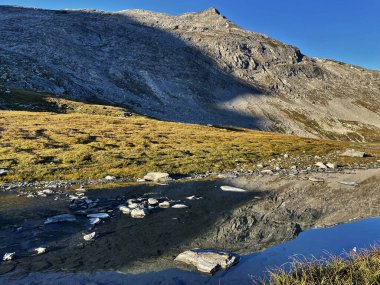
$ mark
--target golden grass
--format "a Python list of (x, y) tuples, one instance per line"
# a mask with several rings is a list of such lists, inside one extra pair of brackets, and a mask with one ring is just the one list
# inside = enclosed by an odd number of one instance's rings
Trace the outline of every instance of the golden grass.
[(292, 271), (288, 273), (282, 270), (272, 272), (268, 281), (263, 283), (269, 285), (318, 285), (322, 284), (327, 285), (371, 285), (380, 284), (380, 249), (373, 249), (363, 252), (350, 254), (346, 259), (335, 257), (328, 260), (315, 260), (306, 263), (296, 262), (293, 266)]
[[(352, 147), (351, 143), (303, 138), (288, 135), (269, 133), (236, 128), (224, 129), (197, 125), (159, 121), (135, 115), (128, 117), (119, 117), (123, 111), (121, 108), (75, 102), (69, 100), (46, 97), (32, 92), (33, 96), (43, 96), (43, 99), (35, 98), (29, 99), (29, 104), (35, 104), (39, 109), (46, 102), (64, 100), (70, 112), (60, 112), (61, 106), (56, 112), (0, 111), (0, 167), (9, 169), (8, 175), (0, 177), (1, 181), (15, 181), (104, 178), (107, 174), (123, 177), (140, 177), (149, 171), (164, 171), (173, 174), (181, 174), (204, 173), (208, 171), (221, 171), (242, 168), (252, 169), (252, 165), (280, 157), (285, 153), (298, 157), (306, 164), (313, 164), (312, 157), (316, 155), (324, 155)], [(13, 99), (15, 106), (29, 94), (15, 91), (11, 95), (19, 94), (20, 99)], [(344, 163), (355, 160), (336, 157), (332, 160)], [(376, 155), (380, 150), (372, 150)], [(376, 158), (366, 158), (366, 162)], [(282, 167), (290, 166), (283, 162)]]

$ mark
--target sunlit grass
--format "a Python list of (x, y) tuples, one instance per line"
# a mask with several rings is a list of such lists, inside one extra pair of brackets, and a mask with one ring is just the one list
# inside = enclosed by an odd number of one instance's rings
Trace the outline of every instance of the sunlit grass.
[(264, 284), (269, 285), (319, 285), (323, 284), (328, 285), (371, 285), (380, 284), (380, 250), (377, 248), (365, 251), (358, 253), (351, 253), (346, 258), (340, 257), (333, 257), (321, 260), (313, 260), (309, 262), (295, 262), (290, 272), (279, 270), (271, 272), (269, 280), (265, 281)]
[[(3, 102), (11, 102), (16, 110), (0, 111), (0, 167), (9, 169), (8, 175), (0, 177), (1, 181), (104, 178), (107, 174), (123, 177), (140, 177), (149, 171), (164, 171), (173, 174), (187, 174), (229, 170), (241, 168), (252, 169), (254, 164), (282, 157), (285, 152), (300, 159), (300, 163), (313, 164), (313, 157), (334, 153), (352, 146), (351, 143), (303, 138), (287, 135), (233, 128), (227, 129), (188, 124), (159, 121), (136, 115), (123, 117), (124, 110), (116, 107), (88, 104), (50, 97), (24, 91), (13, 91), (9, 100), (2, 98)], [(29, 108), (24, 106), (33, 103), (39, 112), (17, 111), (22, 100), (24, 110)], [(53, 109), (46, 107), (50, 112), (43, 112), (44, 104), (53, 101)], [(344, 163), (351, 160), (333, 156), (335, 160)], [(286, 160), (278, 163), (281, 167), (288, 167)], [(377, 158), (366, 158), (366, 162)], [(29, 93), (32, 97), (25, 100)], [(379, 151), (371, 150), (375, 154)]]

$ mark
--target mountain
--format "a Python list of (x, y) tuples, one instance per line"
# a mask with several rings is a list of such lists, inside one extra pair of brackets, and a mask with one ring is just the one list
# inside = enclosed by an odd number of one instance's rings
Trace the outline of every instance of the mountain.
[(174, 16), (142, 10), (111, 12), (88, 10), (45, 10), (7, 6), (0, 6), (0, 84), (11, 87), (47, 92), (79, 101), (89, 101), (94, 100), (125, 107), (132, 111), (164, 120), (203, 124), (228, 125), (307, 136), (359, 141), (374, 141), (380, 139), (380, 72), (330, 60), (307, 57), (297, 48), (280, 42), (263, 35), (242, 29), (224, 17), (214, 8), (205, 11)]

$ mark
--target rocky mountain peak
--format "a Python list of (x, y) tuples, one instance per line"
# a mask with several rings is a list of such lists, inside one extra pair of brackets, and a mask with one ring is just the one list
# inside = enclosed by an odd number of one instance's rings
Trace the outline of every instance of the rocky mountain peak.
[(134, 10), (111, 13), (106, 12), (54, 11), (0, 6), (0, 84), (7, 86), (61, 94), (77, 100), (86, 100), (95, 97), (106, 102), (121, 105), (134, 111), (165, 120), (207, 124), (230, 125), (316, 137), (362, 140), (380, 132), (380, 73), (329, 60), (313, 59), (303, 55), (298, 49), (260, 34), (239, 28), (225, 18), (214, 8), (199, 12), (175, 16), (149, 11)]

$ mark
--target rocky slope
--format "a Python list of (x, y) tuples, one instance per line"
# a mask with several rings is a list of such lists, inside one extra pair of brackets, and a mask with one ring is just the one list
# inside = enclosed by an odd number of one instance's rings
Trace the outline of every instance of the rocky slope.
[(358, 140), (377, 140), (380, 127), (380, 72), (332, 61), (307, 57), (296, 48), (277, 41), (260, 34), (241, 29), (225, 18), (215, 9), (175, 16), (139, 10), (122, 11), (115, 13), (99, 11), (51, 11), (4, 6), (0, 6), (0, 83), (10, 87), (27, 88), (82, 100), (99, 99), (106, 102), (121, 105), (135, 111), (165, 120), (206, 124), (231, 125), (317, 137)]

